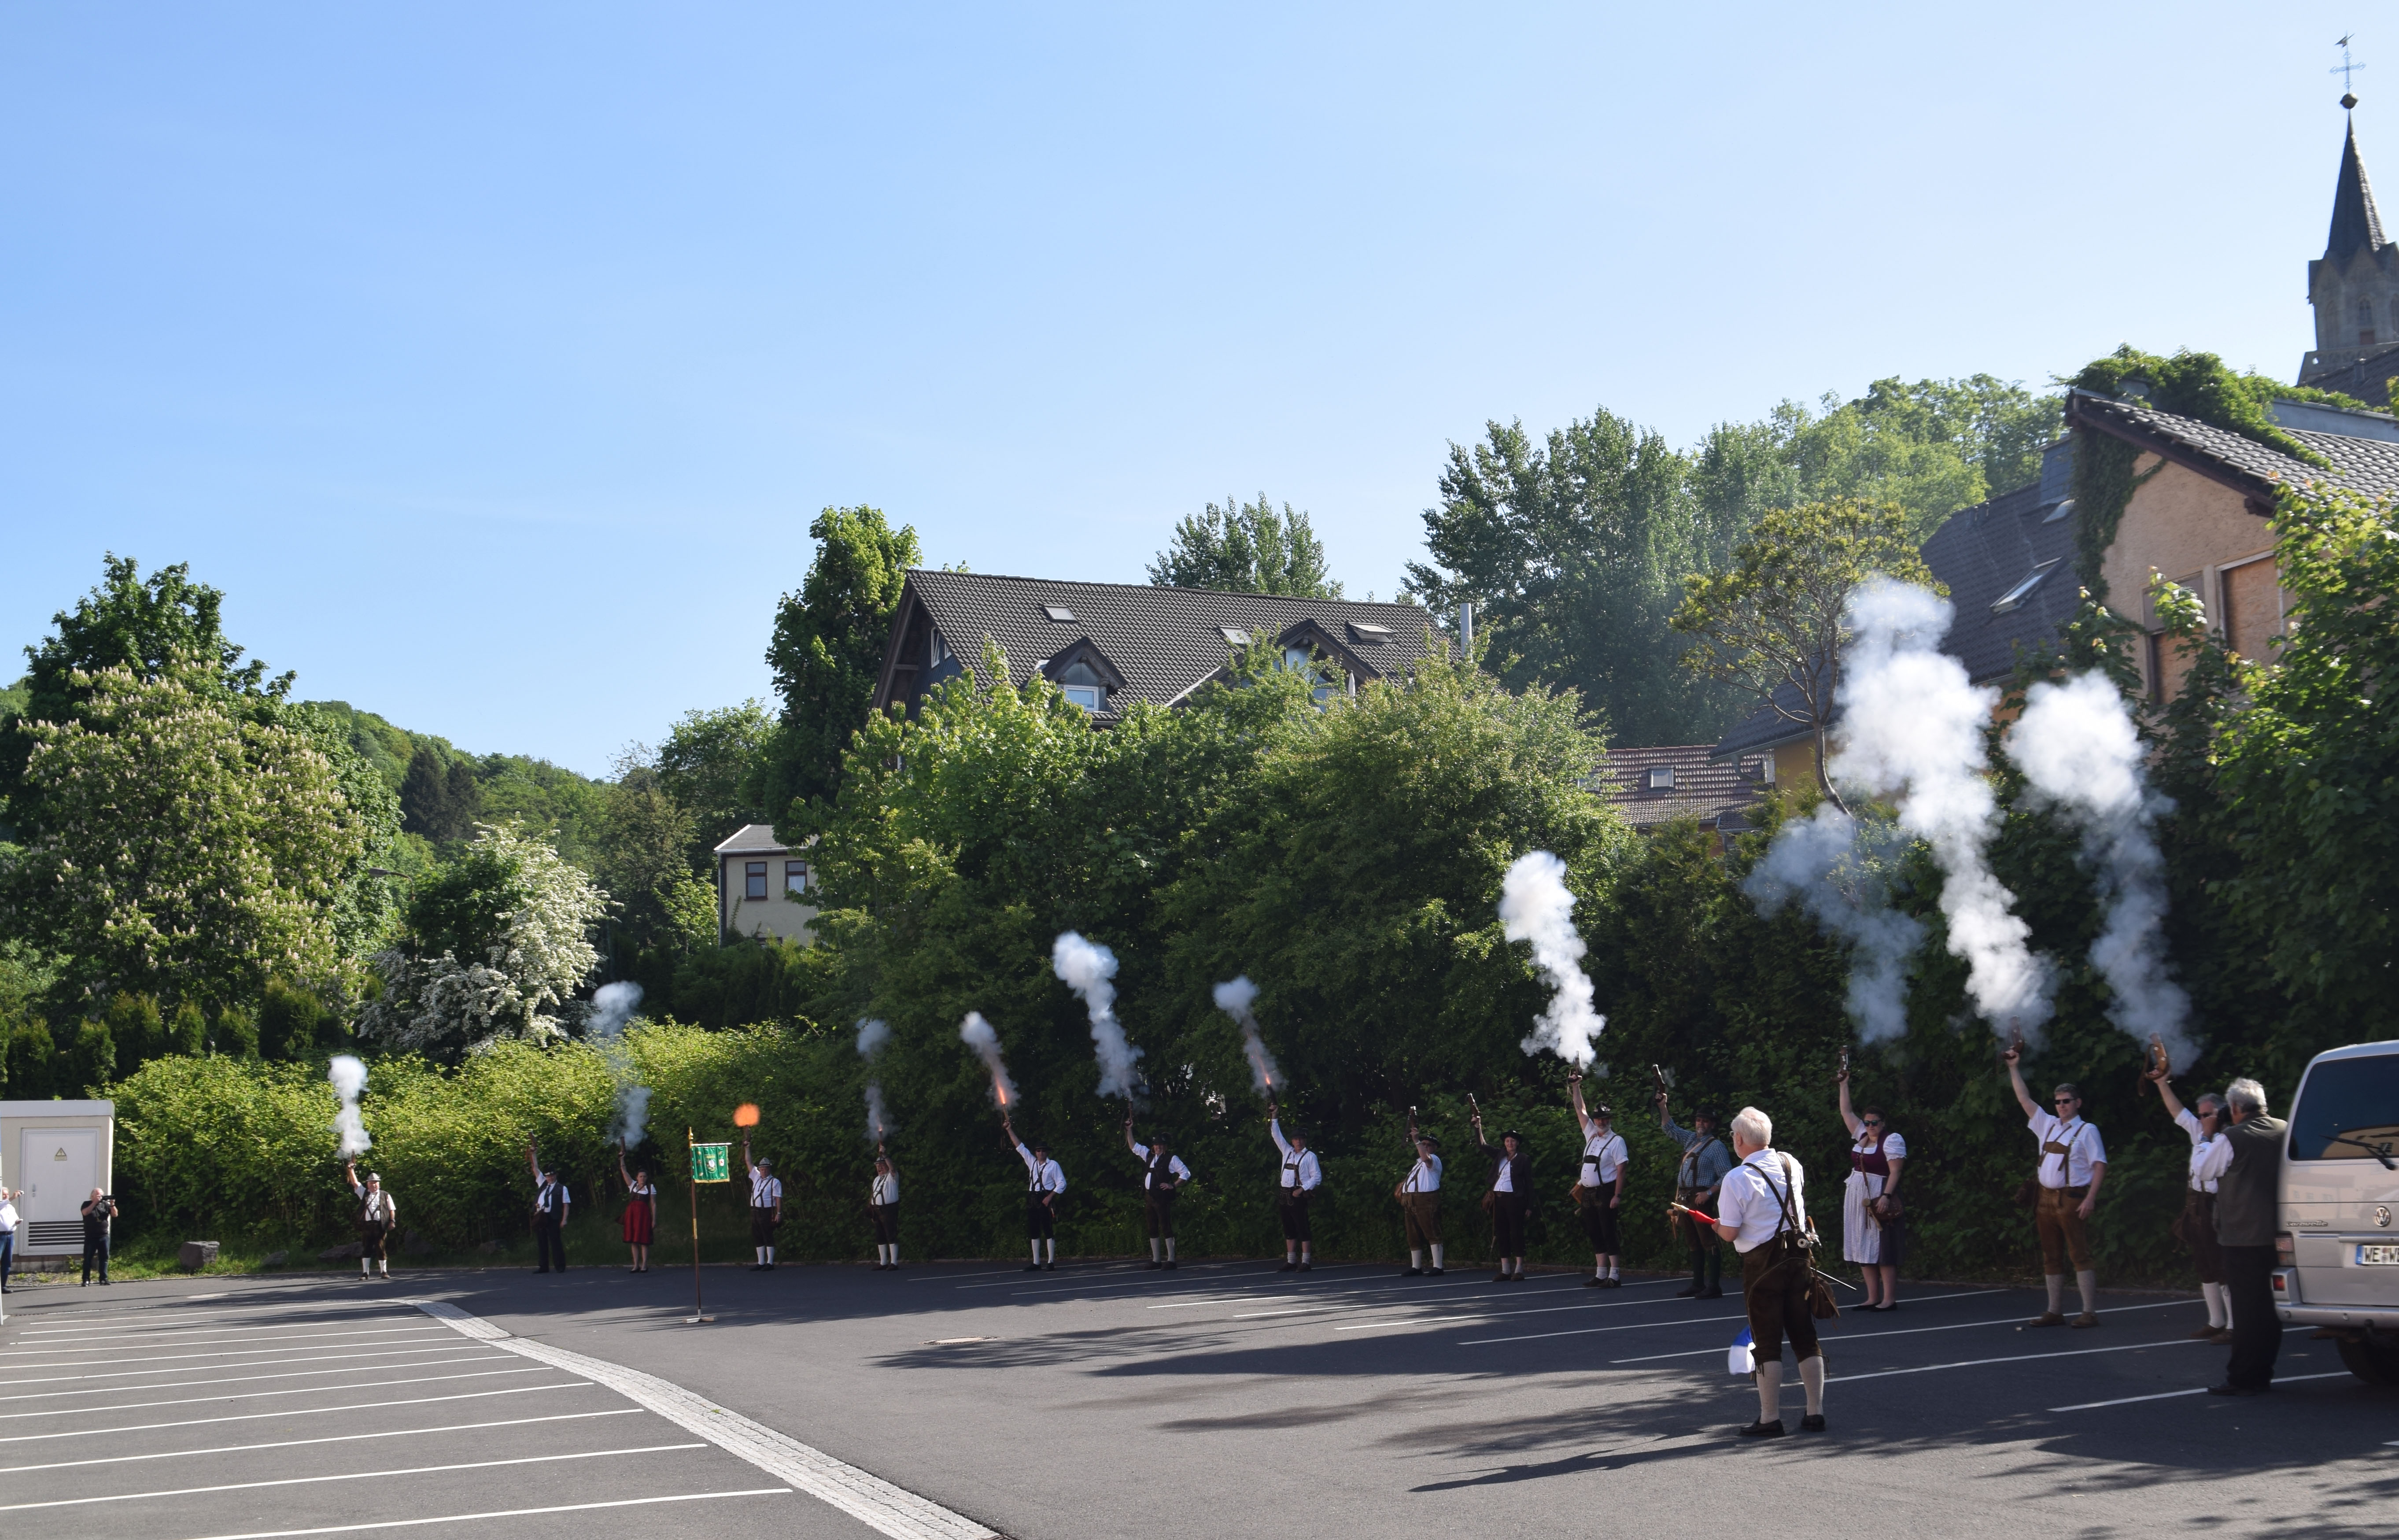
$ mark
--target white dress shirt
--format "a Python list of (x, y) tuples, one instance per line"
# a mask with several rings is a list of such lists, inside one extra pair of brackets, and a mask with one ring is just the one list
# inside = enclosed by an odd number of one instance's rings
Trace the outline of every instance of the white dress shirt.
[(1755, 1152), (1728, 1173), (1720, 1188), (1715, 1217), (1723, 1224), (1737, 1229), (1732, 1242), (1737, 1252), (1746, 1253), (1773, 1238), (1783, 1226), (1782, 1193), (1785, 1183), (1784, 1162), (1788, 1162), (1788, 1182), (1793, 1217), (1803, 1231), (1806, 1225), (1804, 1200), (1804, 1169), (1796, 1160), (1770, 1149)]
[(2067, 1147), (2064, 1156), (2042, 1150), (2037, 1174), (2041, 1186), (2052, 1189), (2088, 1186), (2094, 1165), (2105, 1165), (2107, 1157), (2099, 1130), (2079, 1117), (2063, 1122), (2048, 1112), (2035, 1112), (2026, 1125), (2044, 1147), (2052, 1141)]
[(1321, 1166), (1313, 1150), (1296, 1149), (1283, 1136), (1278, 1120), (1270, 1120), (1269, 1128), (1274, 1141), (1283, 1157), (1279, 1184), (1287, 1189), (1296, 1186), (1302, 1193), (1314, 1191), (1321, 1182)]
[(1611, 1131), (1603, 1133), (1595, 1120), (1586, 1117), (1581, 1120), (1586, 1140), (1579, 1185), (1588, 1188), (1613, 1186), (1620, 1171), (1629, 1159), (1629, 1150), (1622, 1137)]
[(0, 1235), (10, 1234), (17, 1228), (20, 1221), (19, 1213), (11, 1201), (0, 1198)]
[(1028, 1192), (1062, 1194), (1067, 1189), (1063, 1169), (1054, 1159), (1037, 1160), (1030, 1149), (1020, 1141), (1015, 1148), (1028, 1169)]
[(1437, 1155), (1418, 1158), (1403, 1183), (1403, 1193), (1438, 1193), (1442, 1183), (1443, 1163)]
[(361, 1201), (360, 1219), (362, 1223), (388, 1223), (396, 1222), (396, 1205), (389, 1193), (379, 1187), (371, 1191), (363, 1182), (354, 1182), (354, 1191)]
[[(1132, 1154), (1145, 1162), (1145, 1190), (1156, 1186), (1156, 1169), (1148, 1165), (1151, 1151), (1149, 1146), (1135, 1142), (1131, 1146)], [(1192, 1181), (1192, 1174), (1180, 1156), (1170, 1155), (1167, 1164), (1168, 1169), (1180, 1182)]]
[(2175, 1121), (2189, 1135), (2192, 1147), (2189, 1156), (2188, 1184), (2190, 1190), (2213, 1194), (2218, 1190), (2218, 1181), (2231, 1158), (2231, 1143), (2220, 1135), (2210, 1136), (2203, 1133), (2200, 1119), (2187, 1107), (2176, 1114)]
[(896, 1171), (888, 1173), (877, 1173), (873, 1179), (870, 1200), (872, 1204), (881, 1206), (895, 1205), (899, 1200), (899, 1190), (897, 1175)]
[(571, 1195), (564, 1182), (547, 1182), (536, 1194), (536, 1209), (543, 1212), (562, 1212), (571, 1205)]
[(752, 1188), (750, 1205), (753, 1209), (777, 1207), (780, 1203), (783, 1194), (783, 1187), (779, 1178), (759, 1173), (753, 1167), (752, 1174)]

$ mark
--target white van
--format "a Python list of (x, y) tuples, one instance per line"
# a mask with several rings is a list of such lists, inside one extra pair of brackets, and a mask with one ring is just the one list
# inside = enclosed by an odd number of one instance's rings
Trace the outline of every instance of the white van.
[(2399, 1385), (2399, 1039), (2335, 1048), (2311, 1060), (2293, 1101), (2281, 1184), (2277, 1268), (2272, 1280), (2279, 1314), (2284, 1323), (2317, 1327), (2316, 1336), (2336, 1340), (2344, 1363), (2359, 1378), (2377, 1385)]

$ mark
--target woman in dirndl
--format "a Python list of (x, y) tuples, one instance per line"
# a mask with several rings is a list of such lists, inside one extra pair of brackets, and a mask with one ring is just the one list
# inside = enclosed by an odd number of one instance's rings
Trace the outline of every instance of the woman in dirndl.
[(2171, 1088), (2163, 1064), (2156, 1064), (2146, 1074), (2177, 1125), (2187, 1133), (2191, 1144), (2183, 1204), (2171, 1231), (2189, 1250), (2208, 1312), (2208, 1322), (2189, 1334), (2192, 1339), (2224, 1344), (2231, 1342), (2228, 1291), (2223, 1279), (2223, 1257), (2214, 1223), (2218, 1180), (2230, 1161), (2231, 1144), (2221, 1134), (2229, 1125), (2225, 1098), (2214, 1092), (2203, 1093), (2190, 1107), (2184, 1106)]
[(628, 1198), (623, 1216), (623, 1236), (630, 1250), (631, 1263), (627, 1271), (637, 1273), (647, 1272), (648, 1253), (655, 1233), (657, 1190), (646, 1170), (629, 1170), (625, 1151), (620, 1143), (620, 1175), (627, 1183)]
[(1863, 1310), (1885, 1314), (1897, 1308), (1895, 1291), (1898, 1267), (1903, 1259), (1904, 1228), (1898, 1187), (1908, 1149), (1902, 1135), (1889, 1129), (1881, 1109), (1868, 1106), (1862, 1114), (1852, 1112), (1847, 1065), (1838, 1074), (1839, 1112), (1852, 1137), (1850, 1172), (1844, 1191), (1844, 1257), (1860, 1267), (1866, 1299)]

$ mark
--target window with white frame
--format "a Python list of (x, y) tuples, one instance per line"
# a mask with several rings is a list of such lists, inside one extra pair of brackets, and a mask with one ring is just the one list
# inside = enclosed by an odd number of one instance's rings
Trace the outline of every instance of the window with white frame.
[(1675, 767), (1670, 764), (1649, 766), (1647, 771), (1646, 783), (1647, 790), (1674, 790), (1676, 785)]
[(763, 860), (745, 862), (745, 877), (744, 897), (746, 900), (762, 901), (768, 898), (768, 863)]
[(1068, 684), (1060, 687), (1067, 700), (1091, 713), (1098, 713), (1105, 709), (1105, 688), (1098, 685)]

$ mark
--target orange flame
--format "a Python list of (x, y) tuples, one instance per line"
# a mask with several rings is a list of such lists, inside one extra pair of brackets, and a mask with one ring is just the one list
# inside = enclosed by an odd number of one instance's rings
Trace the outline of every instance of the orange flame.
[(760, 1111), (754, 1103), (742, 1103), (733, 1113), (733, 1121), (737, 1127), (747, 1128), (757, 1125), (760, 1120)]
[(995, 1076), (994, 1085), (994, 1093), (999, 1106), (1005, 1108), (1008, 1104), (1008, 1097), (1005, 1086)]

